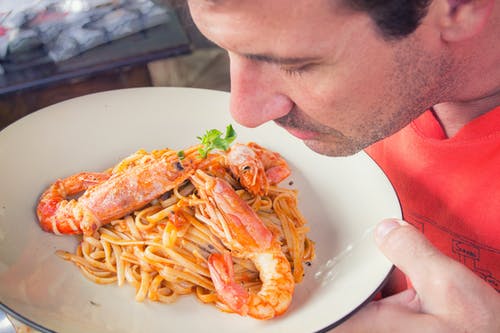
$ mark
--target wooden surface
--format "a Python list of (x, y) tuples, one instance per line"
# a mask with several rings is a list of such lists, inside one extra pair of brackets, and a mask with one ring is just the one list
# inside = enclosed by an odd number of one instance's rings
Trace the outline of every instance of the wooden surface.
[(80, 79), (72, 79), (64, 84), (51, 86), (46, 88), (15, 92), (7, 95), (0, 96), (0, 130), (15, 121), (30, 113), (50, 105), (75, 97), (97, 92), (115, 89), (149, 86), (152, 85), (148, 70), (146, 65), (142, 66), (131, 67), (102, 73), (97, 76)]

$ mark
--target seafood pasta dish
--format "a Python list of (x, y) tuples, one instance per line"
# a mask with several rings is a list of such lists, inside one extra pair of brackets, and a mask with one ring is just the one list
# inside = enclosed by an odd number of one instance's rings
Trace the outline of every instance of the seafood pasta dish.
[(140, 150), (104, 172), (81, 172), (63, 179), (57, 179), (41, 196), (36, 210), (41, 229), (57, 234), (76, 235), (82, 239), (74, 253), (56, 251), (59, 256), (75, 264), (88, 279), (99, 284), (131, 284), (135, 289), (135, 299), (140, 302), (145, 300), (172, 303), (181, 295), (194, 294), (201, 302), (214, 305), (221, 310), (250, 316), (259, 319), (271, 319), (284, 313), (291, 303), (295, 287), (303, 278), (304, 266), (314, 260), (314, 243), (306, 236), (309, 230), (297, 204), (298, 191), (278, 184), (291, 174), (288, 165), (279, 153), (270, 151), (255, 143), (232, 143), (236, 136), (229, 124), (224, 138), (218, 130), (207, 131), (200, 144), (181, 150), (163, 149), (150, 152)]

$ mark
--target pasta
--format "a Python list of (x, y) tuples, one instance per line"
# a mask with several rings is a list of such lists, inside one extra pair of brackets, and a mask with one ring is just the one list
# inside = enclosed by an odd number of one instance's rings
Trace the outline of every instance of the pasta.
[[(232, 252), (208, 225), (203, 209), (207, 202), (198, 192), (192, 182), (188, 180), (144, 207), (120, 219), (116, 219), (101, 227), (91, 235), (83, 235), (75, 253), (56, 251), (60, 257), (75, 264), (86, 278), (98, 284), (132, 285), (135, 289), (135, 301), (142, 302), (146, 300), (164, 303), (174, 303), (181, 295), (194, 294), (201, 302), (217, 306), (221, 311), (234, 312), (218, 297), (206, 259), (211, 253)], [(298, 283), (302, 281), (304, 273), (304, 266), (314, 259), (314, 243), (307, 236), (309, 229), (304, 218), (298, 208), (298, 191), (276, 185), (269, 185), (266, 195), (255, 195), (244, 189), (237, 179), (228, 172), (221, 155), (214, 155), (198, 167), (211, 175), (225, 178), (239, 196), (253, 209), (280, 244), (283, 253), (290, 264), (294, 282)], [(235, 281), (247, 290), (257, 292), (262, 286), (258, 271), (253, 262), (237, 255), (232, 257)], [(114, 171), (129, 167), (135, 163), (134, 158), (130, 158), (115, 166)], [(139, 158), (141, 154), (131, 155)]]

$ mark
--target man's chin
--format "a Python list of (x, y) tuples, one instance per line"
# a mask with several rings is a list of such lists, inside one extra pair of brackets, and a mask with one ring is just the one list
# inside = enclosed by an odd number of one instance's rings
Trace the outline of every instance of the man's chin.
[(357, 153), (363, 149), (344, 143), (327, 143), (315, 140), (303, 140), (304, 144), (310, 149), (319, 154), (334, 157), (349, 156), (353, 155)]

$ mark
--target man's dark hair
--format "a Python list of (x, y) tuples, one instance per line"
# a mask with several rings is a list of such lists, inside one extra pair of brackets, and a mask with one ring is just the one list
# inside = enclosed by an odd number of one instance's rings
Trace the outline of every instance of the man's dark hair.
[(428, 7), (432, 0), (343, 0), (349, 7), (355, 10), (367, 12), (381, 32), (385, 39), (398, 39), (406, 36), (415, 31), (420, 24), (422, 19), (426, 16)]

